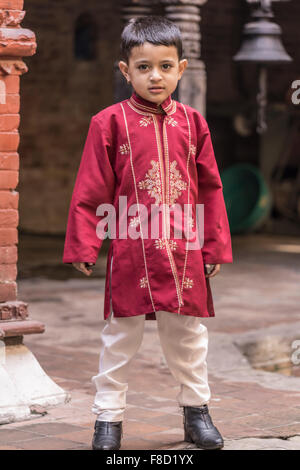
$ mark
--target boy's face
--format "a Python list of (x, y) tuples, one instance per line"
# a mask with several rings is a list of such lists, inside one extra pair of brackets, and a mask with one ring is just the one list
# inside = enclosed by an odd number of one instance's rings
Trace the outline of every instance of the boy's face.
[(140, 46), (136, 46), (132, 48), (128, 64), (120, 60), (119, 67), (126, 79), (130, 81), (136, 93), (143, 98), (159, 105), (171, 94), (175, 91), (178, 81), (181, 77), (187, 65), (187, 60), (183, 59), (179, 62), (177, 48), (174, 46), (154, 45), (147, 42)]

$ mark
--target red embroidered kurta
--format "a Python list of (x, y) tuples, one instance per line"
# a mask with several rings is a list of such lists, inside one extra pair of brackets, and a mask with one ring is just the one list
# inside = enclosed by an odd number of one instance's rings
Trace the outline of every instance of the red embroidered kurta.
[[(206, 120), (198, 111), (169, 97), (159, 106), (133, 93), (131, 98), (108, 107), (92, 117), (77, 176), (70, 205), (63, 258), (63, 263), (82, 262), (96, 262), (103, 240), (99, 234), (99, 228), (109, 228), (111, 241), (108, 254), (105, 286), (104, 315), (105, 320), (112, 310), (116, 317), (127, 317), (144, 314), (147, 319), (156, 319), (155, 312), (161, 310), (177, 314), (204, 317), (215, 316), (209, 279), (205, 278), (204, 264), (232, 263), (231, 237), (223, 194), (223, 189)], [(198, 221), (196, 208), (198, 204), (204, 204), (204, 244), (189, 250)], [(108, 222), (108, 212), (99, 211), (98, 205), (107, 204), (115, 213), (115, 227)], [(180, 224), (175, 216), (175, 208), (182, 208), (182, 218)], [(182, 237), (175, 236), (174, 230), (181, 225)], [(158, 230), (153, 238), (151, 232), (151, 223)], [(190, 208), (190, 212), (184, 213), (183, 207)], [(182, 219), (187, 229), (184, 233)]]

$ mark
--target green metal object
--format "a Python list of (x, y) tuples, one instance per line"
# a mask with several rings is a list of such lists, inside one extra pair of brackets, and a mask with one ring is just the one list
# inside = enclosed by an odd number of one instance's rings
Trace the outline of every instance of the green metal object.
[(252, 232), (258, 229), (266, 220), (270, 214), (272, 203), (272, 199), (270, 191), (259, 169), (253, 165), (240, 163), (228, 168), (222, 172), (221, 177), (223, 187), (223, 191), (231, 233), (239, 233)]

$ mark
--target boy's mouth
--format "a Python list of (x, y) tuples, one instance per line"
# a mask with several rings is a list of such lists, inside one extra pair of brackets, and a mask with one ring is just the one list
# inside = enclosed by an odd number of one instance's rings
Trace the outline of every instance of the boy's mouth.
[(165, 89), (162, 87), (150, 87), (149, 90), (151, 92), (157, 93), (162, 91)]

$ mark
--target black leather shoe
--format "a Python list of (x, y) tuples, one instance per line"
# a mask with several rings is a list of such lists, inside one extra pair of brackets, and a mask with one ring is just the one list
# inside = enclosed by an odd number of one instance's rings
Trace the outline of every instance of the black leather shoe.
[(122, 421), (114, 422), (102, 421), (96, 420), (94, 428), (95, 430), (93, 437), (92, 444), (92, 450), (119, 450), (121, 445), (121, 437), (123, 436)]
[(210, 416), (207, 405), (204, 405), (200, 407), (192, 407), (184, 406), (184, 439), (186, 442), (195, 443), (197, 447), (208, 450), (219, 449), (223, 448), (224, 442), (222, 437), (218, 430), (214, 425)]

